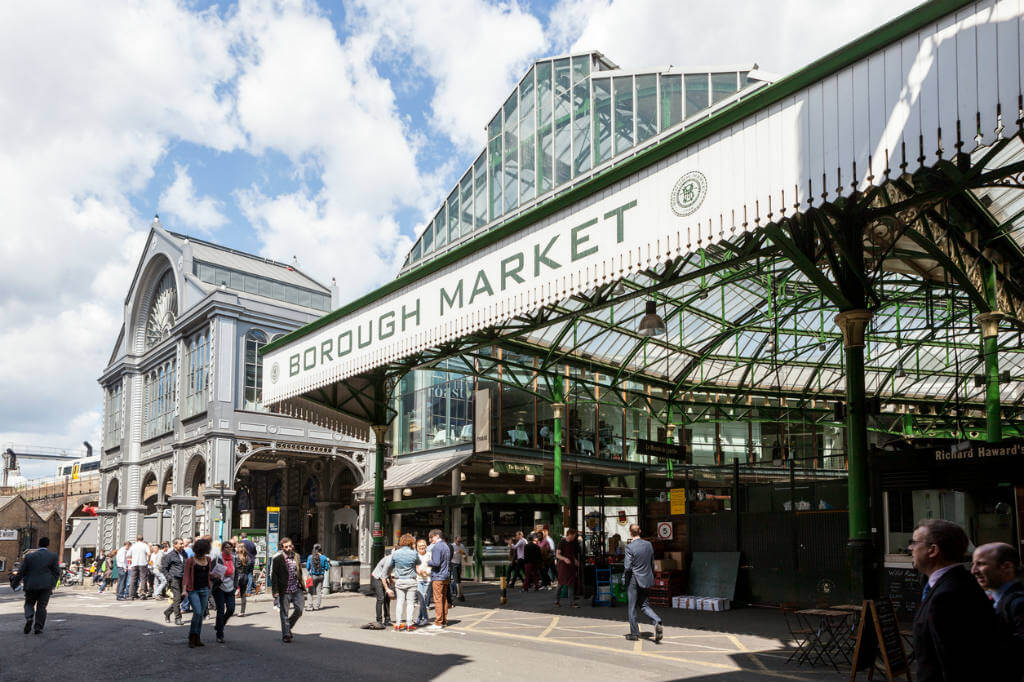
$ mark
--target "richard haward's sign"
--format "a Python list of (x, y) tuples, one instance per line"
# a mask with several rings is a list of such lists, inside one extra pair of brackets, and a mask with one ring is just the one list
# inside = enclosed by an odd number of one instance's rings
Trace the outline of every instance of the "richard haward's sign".
[(1016, 438), (994, 443), (973, 443), (965, 442), (963, 447), (954, 446), (947, 449), (934, 449), (933, 454), (935, 462), (940, 464), (944, 463), (982, 461), (1019, 457), (1024, 456), (1024, 439)]

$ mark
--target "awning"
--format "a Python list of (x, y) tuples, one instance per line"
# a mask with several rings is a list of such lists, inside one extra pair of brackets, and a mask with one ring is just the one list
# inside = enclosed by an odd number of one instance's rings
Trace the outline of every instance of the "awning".
[(96, 547), (98, 535), (97, 519), (86, 519), (76, 522), (71, 533), (65, 540), (65, 548), (88, 547)]
[[(384, 490), (421, 487), (430, 483), (440, 476), (448, 472), (468, 459), (472, 456), (472, 452), (467, 451), (449, 452), (444, 456), (418, 460), (413, 462), (405, 463), (396, 463), (386, 470), (386, 476), (384, 482)], [(354, 489), (354, 493), (372, 493), (374, 489), (374, 481), (372, 477)]]

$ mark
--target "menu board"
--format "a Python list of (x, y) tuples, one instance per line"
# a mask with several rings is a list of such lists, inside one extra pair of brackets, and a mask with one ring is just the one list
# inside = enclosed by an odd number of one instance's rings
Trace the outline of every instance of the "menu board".
[(880, 657), (887, 681), (903, 675), (911, 679), (908, 660), (903, 646), (903, 642), (893, 605), (888, 599), (864, 600), (858, 628), (850, 678), (852, 682), (859, 671), (867, 670), (869, 679), (874, 669), (876, 659)]
[(912, 621), (920, 602), (923, 588), (922, 577), (915, 569), (908, 567), (886, 567), (885, 574), (886, 585), (885, 594), (892, 603), (895, 614), (899, 620)]

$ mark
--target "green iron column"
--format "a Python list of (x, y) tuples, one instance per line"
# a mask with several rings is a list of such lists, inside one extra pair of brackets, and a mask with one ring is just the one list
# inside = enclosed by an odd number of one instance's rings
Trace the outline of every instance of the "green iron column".
[(482, 582), (483, 576), (483, 560), (482, 556), (483, 546), (483, 517), (481, 505), (479, 499), (474, 496), (474, 574), (475, 582)]
[(872, 311), (861, 309), (841, 312), (834, 319), (843, 332), (846, 364), (846, 394), (847, 398), (846, 439), (848, 470), (849, 539), (848, 549), (851, 566), (852, 588), (855, 593), (864, 593), (866, 583), (872, 580), (870, 574), (872, 560), (870, 518), (870, 495), (867, 456), (867, 422), (865, 392), (864, 363), (865, 331), (872, 317)]
[(374, 509), (371, 532), (372, 538), (371, 561), (371, 569), (377, 564), (384, 555), (385, 540), (384, 535), (385, 508), (384, 503), (384, 477), (385, 465), (387, 425), (372, 425), (376, 441), (374, 480)]
[(994, 266), (987, 264), (983, 269), (983, 277), (985, 296), (993, 311), (980, 314), (975, 318), (981, 327), (982, 345), (984, 360), (986, 393), (985, 397), (986, 419), (986, 440), (990, 443), (1002, 441), (1000, 392), (999, 388), (998, 335), (1000, 320), (1006, 316), (997, 310), (998, 300), (996, 284), (996, 271)]
[(553, 414), (553, 494), (557, 496), (562, 496), (562, 451), (561, 447), (562, 433), (562, 411), (564, 410), (565, 404), (560, 401), (561, 396), (556, 396), (557, 401), (552, 404)]

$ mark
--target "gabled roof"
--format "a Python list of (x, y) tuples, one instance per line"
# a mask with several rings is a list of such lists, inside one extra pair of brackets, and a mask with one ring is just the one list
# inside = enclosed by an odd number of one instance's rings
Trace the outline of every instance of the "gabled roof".
[(7, 506), (17, 498), (21, 495), (9, 495), (7, 496), (0, 496), (0, 511), (4, 510)]
[(318, 281), (300, 271), (297, 267), (219, 245), (190, 236), (168, 230), (164, 231), (183, 247), (187, 241), (192, 247), (192, 257), (196, 260), (292, 285), (329, 294), (329, 289)]

